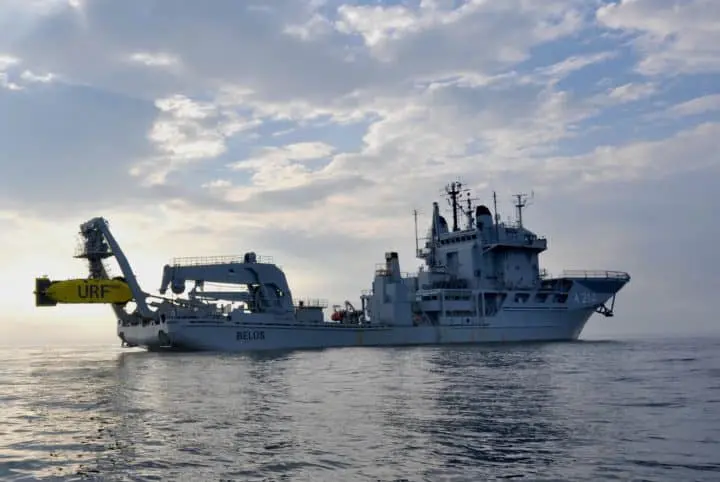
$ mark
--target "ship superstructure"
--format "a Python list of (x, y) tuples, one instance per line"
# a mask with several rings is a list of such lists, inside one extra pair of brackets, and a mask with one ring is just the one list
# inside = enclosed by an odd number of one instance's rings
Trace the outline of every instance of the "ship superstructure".
[[(539, 254), (547, 249), (547, 240), (526, 228), (522, 221), (523, 209), (527, 204), (527, 195), (515, 195), (517, 216), (515, 223), (501, 223), (499, 215), (494, 216), (486, 205), (473, 206), (468, 194), (466, 210), (461, 205), (462, 184), (453, 182), (447, 189), (452, 208), (452, 227), (440, 213), (438, 202), (433, 203), (432, 219), (425, 245), (417, 250), (417, 257), (426, 261), (416, 275), (402, 275), (397, 253), (387, 253), (385, 265), (376, 270), (372, 294), (366, 296), (374, 319), (380, 321), (392, 319), (403, 324), (427, 323), (437, 325), (474, 324), (491, 325), (498, 314), (504, 311), (565, 311), (589, 307), (606, 316), (613, 316), (614, 295), (630, 278), (627, 273), (618, 271), (566, 271), (560, 278), (551, 278), (540, 267)], [(463, 216), (466, 222), (464, 228), (459, 225)]]
[[(82, 245), (77, 256), (88, 260), (91, 280), (98, 284), (109, 278), (105, 260), (114, 255), (124, 276), (111, 280), (126, 283), (134, 299), (130, 302), (111, 302), (118, 321), (118, 335), (125, 345), (161, 349), (185, 349), (234, 351), (331, 347), (495, 342), (506, 341), (576, 340), (593, 313), (612, 317), (616, 293), (631, 279), (627, 273), (618, 271), (575, 271), (551, 278), (540, 268), (539, 254), (547, 249), (547, 240), (524, 227), (522, 218), (527, 196), (516, 195), (517, 221), (504, 223), (486, 205), (473, 206), (469, 192), (457, 181), (446, 188), (451, 208), (452, 226), (441, 214), (439, 204), (434, 202), (428, 234), (422, 247), (416, 242), (416, 256), (424, 262), (417, 273), (409, 276), (401, 271), (398, 252), (386, 252), (384, 263), (376, 267), (371, 290), (362, 293), (357, 310), (350, 301), (335, 307), (328, 321), (323, 313), (328, 304), (321, 300), (294, 300), (284, 272), (270, 260), (249, 252), (240, 257), (177, 258), (164, 267), (159, 295), (143, 293), (105, 218), (94, 218), (81, 226)], [(88, 280), (57, 282), (38, 279), (38, 305), (55, 304), (47, 287), (54, 283), (82, 283)], [(102, 288), (97, 288), (95, 301), (101, 301)], [(66, 295), (61, 302), (73, 302)]]

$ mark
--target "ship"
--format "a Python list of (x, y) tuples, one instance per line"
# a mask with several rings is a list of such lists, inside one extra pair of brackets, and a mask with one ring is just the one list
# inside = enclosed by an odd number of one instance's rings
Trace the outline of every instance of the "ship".
[[(415, 255), (424, 262), (414, 274), (402, 273), (397, 251), (386, 252), (382, 263), (375, 266), (370, 290), (360, 292), (359, 303), (346, 302), (331, 307), (322, 299), (294, 299), (284, 271), (270, 259), (249, 251), (241, 256), (211, 256), (174, 259), (163, 267), (161, 285), (156, 295), (142, 290), (106, 219), (98, 216), (80, 225), (80, 242), (76, 257), (88, 261), (89, 278), (57, 282), (44, 278), (36, 278), (36, 305), (52, 306), (58, 303), (105, 302), (111, 306), (117, 321), (117, 335), (124, 347), (139, 347), (152, 351), (172, 350), (233, 352), (311, 349), (338, 347), (471, 344), (513, 342), (576, 341), (592, 315), (613, 316), (616, 295), (631, 279), (624, 271), (594, 270), (567, 271), (553, 277), (540, 267), (539, 255), (547, 250), (547, 239), (524, 227), (522, 215), (530, 197), (523, 194), (515, 195), (516, 220), (502, 222), (497, 212), (497, 195), (493, 193), (494, 215), (485, 204), (474, 205), (469, 191), (458, 181), (445, 186), (452, 224), (441, 214), (439, 201), (434, 201), (427, 236), (419, 242), (415, 210)], [(107, 260), (114, 257), (123, 275), (110, 278)], [(113, 288), (101, 288), (110, 280)]]

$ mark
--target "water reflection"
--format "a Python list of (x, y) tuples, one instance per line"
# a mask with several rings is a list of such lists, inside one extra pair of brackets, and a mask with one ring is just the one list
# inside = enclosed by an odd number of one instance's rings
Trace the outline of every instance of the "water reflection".
[(129, 473), (150, 475), (154, 470), (161, 468), (181, 474), (183, 470), (208, 468), (220, 465), (237, 468), (236, 454), (255, 455), (252, 463), (245, 459), (241, 470), (231, 470), (228, 476), (241, 477), (261, 469), (263, 464), (272, 462), (272, 457), (257, 457), (259, 452), (291, 450), (299, 444), (291, 432), (293, 425), (292, 415), (284, 409), (284, 400), (289, 399), (286, 370), (291, 359), (288, 355), (240, 356), (196, 354), (161, 354), (137, 352), (120, 354), (117, 361), (117, 385), (116, 410), (122, 421), (113, 433), (118, 446), (141, 447), (141, 451), (126, 453), (131, 459), (121, 461)]
[[(703, 415), (716, 397), (717, 376), (704, 385), (688, 381), (716, 373), (716, 351), (690, 356), (666, 348), (661, 356), (650, 350), (607, 344), (521, 345), (497, 347), (437, 347), (390, 349), (337, 349), (308, 352), (237, 355), (91, 351), (26, 352), (3, 355), (0, 431), (4, 448), (0, 458), (0, 478), (63, 476), (62, 480), (284, 480), (493, 480), (507, 478), (563, 480), (634, 479), (639, 472), (652, 477), (671, 466), (686, 473), (682, 480), (697, 480), (697, 470), (718, 470), (709, 461), (717, 434), (705, 428)], [(696, 443), (679, 456), (671, 434)]]
[(11, 480), (32, 474), (36, 477), (77, 477), (90, 467), (98, 465), (103, 453), (109, 448), (102, 435), (107, 426), (114, 422), (114, 412), (111, 408), (114, 392), (112, 360), (102, 354), (72, 350), (18, 349), (13, 356), (4, 356), (3, 376), (0, 380), (5, 396), (0, 424), (6, 430), (3, 434), (3, 453), (0, 465), (0, 478)]
[(394, 351), (402, 357), (396, 362), (398, 381), (395, 385), (382, 387), (381, 401), (376, 408), (383, 411), (383, 433), (386, 437), (387, 452), (379, 459), (396, 468), (398, 459), (402, 460), (405, 473), (387, 473), (393, 477), (408, 477), (413, 480), (424, 473), (424, 480), (436, 480), (440, 477), (456, 476), (464, 480), (483, 480), (497, 476), (526, 476), (537, 473), (538, 468), (556, 463), (565, 456), (564, 443), (568, 428), (554, 410), (554, 399), (549, 375), (545, 375), (548, 363), (541, 346), (526, 345), (501, 348), (475, 347), (445, 348), (420, 348)]
[(173, 473), (222, 466), (224, 477), (247, 479), (265, 474), (307, 476), (354, 466), (358, 474), (373, 474), (381, 480), (412, 479), (423, 473), (426, 481), (441, 476), (531, 475), (565, 457), (563, 442), (569, 432), (553, 409), (552, 387), (542, 346), (525, 346), (500, 349), (472, 348), (345, 349), (290, 354), (220, 355), (167, 355), (136, 353), (121, 355), (118, 360), (118, 410), (123, 421), (114, 433), (121, 448), (131, 441), (143, 452), (126, 452), (116, 461), (140, 474), (149, 475), (161, 467)]
[[(443, 378), (446, 388), (438, 393), (435, 401), (438, 412), (433, 424), (424, 424), (420, 429), (431, 433), (437, 454), (443, 458), (443, 466), (439, 471), (446, 474), (452, 471), (460, 475), (467, 473), (468, 468), (475, 467), (474, 472), (485, 476), (510, 477), (538, 476), (548, 470), (548, 466), (567, 459), (563, 445), (568, 436), (568, 430), (562, 416), (555, 413), (553, 389), (543, 349), (540, 345), (494, 349), (467, 348), (460, 350), (437, 350), (428, 358), (434, 372)], [(430, 477), (438, 472), (428, 472)]]

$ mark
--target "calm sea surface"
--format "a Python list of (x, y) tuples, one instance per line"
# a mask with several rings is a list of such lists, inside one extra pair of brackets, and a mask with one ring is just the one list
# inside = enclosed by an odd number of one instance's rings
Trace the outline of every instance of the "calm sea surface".
[(231, 480), (386, 481), (585, 480), (720, 481), (720, 339), (685, 339), (607, 341), (486, 347), (349, 349), (257, 355), (155, 354), (109, 347), (59, 348), (0, 348), (0, 480), (172, 480), (205, 481)]

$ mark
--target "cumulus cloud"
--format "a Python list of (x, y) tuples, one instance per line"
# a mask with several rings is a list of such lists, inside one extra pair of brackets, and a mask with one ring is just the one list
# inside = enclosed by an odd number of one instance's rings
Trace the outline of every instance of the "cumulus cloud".
[(621, 102), (631, 102), (653, 95), (656, 91), (656, 86), (651, 83), (644, 83), (640, 84), (634, 83), (627, 83), (611, 89), (608, 94), (608, 98)]
[(7, 55), (0, 55), (0, 70), (4, 70), (11, 66), (18, 64), (20, 60), (14, 57)]
[(6, 55), (2, 55), (0, 58), (0, 87), (9, 90), (19, 90), (22, 88), (16, 83), (11, 81), (8, 72), (7, 72), (9, 68), (19, 63), (19, 59), (11, 56)]
[(634, 37), (635, 47), (644, 57), (637, 67), (640, 72), (651, 75), (662, 74), (713, 72), (720, 70), (720, 31), (717, 24), (720, 13), (720, 3), (713, 0), (689, 0), (682, 3), (668, 0), (620, 0), (600, 7), (597, 12), (598, 21), (609, 28), (623, 31)]
[(612, 59), (617, 54), (605, 51), (593, 54), (583, 55), (577, 55), (566, 58), (561, 61), (549, 66), (538, 69), (537, 73), (558, 81), (562, 79), (571, 73), (582, 69), (590, 65)]
[(131, 174), (143, 178), (148, 184), (161, 184), (165, 182), (168, 174), (189, 164), (215, 158), (226, 152), (226, 139), (242, 131), (250, 129), (257, 125), (256, 121), (240, 117), (237, 112), (224, 110), (212, 103), (194, 101), (182, 95), (176, 95), (156, 101), (155, 105), (159, 113), (149, 133), (149, 140), (155, 145), (158, 155), (142, 161), (131, 169)]
[(26, 210), (47, 211), (72, 211), (73, 206), (92, 204), (99, 206), (116, 203), (135, 191), (128, 172), (133, 160), (153, 152), (145, 137), (154, 117), (154, 111), (151, 105), (106, 93), (92, 90), (50, 84), (15, 92), (0, 91), (0, 147), (3, 174), (0, 178), (0, 198), (3, 202), (19, 206)]
[(180, 60), (175, 56), (162, 53), (137, 52), (130, 55), (129, 60), (135, 62), (151, 67), (167, 67), (179, 65)]
[[(538, 210), (538, 221), (565, 245), (548, 259), (553, 266), (584, 261), (621, 268), (627, 263), (642, 273), (654, 273), (651, 260), (617, 250), (639, 232), (621, 219), (604, 222), (605, 236), (582, 213), (619, 210), (617, 202), (599, 194), (620, 185), (639, 186), (654, 203), (663, 199), (658, 186), (680, 176), (716, 173), (717, 87), (696, 91), (696, 74), (715, 75), (718, 68), (714, 2), (695, 0), (671, 8), (668, 2), (637, 0), (602, 5), (578, 0), (522, 1), (323, 2), (218, 0), (205, 4), (167, 0), (153, 2), (100, 0), (74, 4), (40, 1), (3, 3), (0, 11), (17, 13), (23, 24), (0, 30), (0, 148), (4, 159), (0, 190), (4, 227), (15, 232), (62, 232), (103, 211), (121, 229), (145, 279), (153, 279), (156, 258), (173, 255), (212, 254), (263, 247), (283, 262), (297, 294), (340, 299), (353, 296), (369, 285), (373, 263), (387, 250), (399, 250), (412, 271), (412, 209), (421, 207), (421, 223), (445, 183), (460, 178), (490, 202), (489, 187), (501, 193), (537, 188), (548, 204)], [(669, 120), (660, 131), (650, 120), (653, 114)], [(551, 215), (559, 211), (574, 221), (561, 223)], [(592, 253), (572, 251), (572, 246), (594, 246)], [(638, 61), (624, 50), (628, 38)], [(27, 277), (30, 273), (17, 263), (12, 269)]]
[(709, 112), (720, 111), (720, 94), (713, 94), (692, 99), (688, 101), (676, 104), (669, 108), (663, 113), (667, 116), (688, 116), (697, 115)]
[(53, 81), (56, 76), (51, 73), (41, 74), (37, 74), (28, 70), (24, 70), (21, 75), (21, 79), (31, 83), (49, 83)]
[[(678, 174), (684, 171), (695, 171), (709, 169), (720, 170), (720, 160), (712, 153), (717, 143), (717, 138), (720, 134), (720, 123), (706, 123), (678, 133), (667, 139), (629, 143), (621, 146), (601, 146), (586, 154), (579, 156), (547, 159), (545, 168), (554, 175), (574, 179), (579, 179), (588, 183), (602, 183), (635, 181), (661, 178)], [(576, 189), (587, 189), (583, 184), (577, 183), (572, 186)]]

